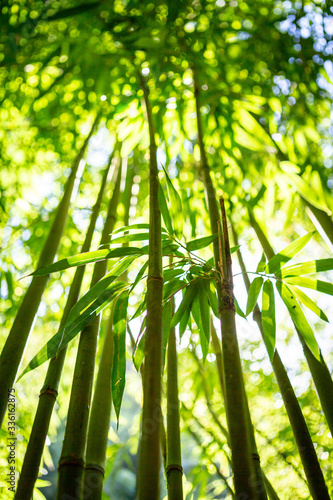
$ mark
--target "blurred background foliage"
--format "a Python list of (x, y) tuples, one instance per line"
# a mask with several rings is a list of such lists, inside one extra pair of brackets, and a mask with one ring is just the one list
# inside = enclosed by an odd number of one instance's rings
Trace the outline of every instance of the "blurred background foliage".
[[(131, 199), (130, 222), (147, 222), (148, 202), (148, 133), (138, 73), (147, 78), (156, 126), (159, 163), (167, 166), (169, 174), (183, 199), (183, 231), (187, 240), (209, 234), (209, 223), (200, 175), (193, 83), (193, 74), (199, 85), (206, 147), (217, 192), (228, 200), (228, 209), (239, 234), (247, 269), (255, 271), (262, 250), (249, 224), (247, 209), (249, 202), (276, 250), (309, 231), (319, 230), (303, 255), (322, 259), (331, 255), (333, 241), (320, 223), (321, 214), (331, 217), (333, 177), (332, 112), (333, 78), (333, 12), (328, 1), (230, 0), (189, 0), (142, 2), (136, 0), (104, 2), (10, 0), (1, 4), (0, 57), (1, 265), (1, 344), (5, 339), (29, 279), (17, 280), (33, 271), (73, 161), (98, 111), (103, 115), (97, 132), (90, 142), (87, 156), (58, 257), (62, 258), (79, 252), (105, 164), (117, 138), (121, 143), (121, 155), (135, 170)], [(182, 339), (179, 350), (182, 445), (186, 500), (229, 498), (228, 485), (232, 485), (226, 440), (220, 427), (226, 425), (214, 355), (211, 349), (204, 366), (195, 323)], [(238, 318), (240, 344), (248, 396), (264, 471), (282, 499), (310, 497), (291, 430), (263, 343), (253, 321)], [(104, 498), (135, 499), (141, 400), (141, 380), (131, 361), (131, 346), (128, 338), (127, 379), (118, 432), (113, 414), (110, 428)], [(333, 493), (333, 476), (329, 458), (333, 445), (298, 341), (282, 308), (278, 315), (278, 345), (311, 432), (329, 489)], [(55, 498), (57, 460), (60, 454), (77, 345), (77, 341), (71, 342), (57, 404), (53, 415), (34, 499)], [(74, 270), (52, 275), (38, 311), (36, 322), (24, 358), (23, 367), (57, 330)], [(22, 462), (46, 368), (44, 364), (17, 383), (17, 468)], [(332, 329), (308, 314), (327, 362), (332, 370)], [(241, 276), (235, 277), (235, 295), (244, 309), (246, 298)], [(331, 320), (333, 311), (328, 298), (312, 294)], [(97, 248), (106, 206), (102, 206), (92, 247)], [(132, 314), (144, 290), (144, 279), (129, 303)], [(1, 499), (11, 498), (1, 474)], [(118, 208), (118, 226), (123, 226), (124, 199)], [(88, 289), (92, 268), (87, 265), (83, 288)], [(7, 466), (6, 448), (2, 448), (0, 462), (3, 472)], [(104, 311), (100, 339), (104, 334), (109, 310)], [(130, 323), (134, 337), (138, 336), (140, 321)], [(211, 258), (210, 250), (204, 250), (201, 256)], [(163, 478), (162, 498), (167, 495)], [(234, 274), (240, 273), (235, 259)]]

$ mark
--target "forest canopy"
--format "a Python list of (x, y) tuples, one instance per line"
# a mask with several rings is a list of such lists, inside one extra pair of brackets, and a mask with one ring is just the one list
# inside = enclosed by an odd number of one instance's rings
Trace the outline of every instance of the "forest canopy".
[(325, 0), (204, 0), (152, 1), (6, 0), (0, 6), (0, 263), (0, 335), (1, 499), (88, 499), (145, 500), (254, 499), (329, 499), (333, 494), (333, 383), (332, 379), (333, 211), (333, 6)]

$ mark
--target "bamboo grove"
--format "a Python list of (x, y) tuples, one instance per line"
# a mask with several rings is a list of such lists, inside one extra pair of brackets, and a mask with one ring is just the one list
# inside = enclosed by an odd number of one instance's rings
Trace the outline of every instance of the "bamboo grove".
[(249, 499), (254, 500), (301, 499), (329, 500), (333, 493), (333, 405), (331, 304), (333, 260), (332, 186), (333, 8), (325, 1), (232, 0), (75, 2), (70, 0), (51, 2), (11, 0), (1, 4), (0, 45), (1, 229), (2, 243), (0, 278), (1, 309), (0, 400), (1, 432), (1, 499), (32, 500), (134, 499), (143, 500)]

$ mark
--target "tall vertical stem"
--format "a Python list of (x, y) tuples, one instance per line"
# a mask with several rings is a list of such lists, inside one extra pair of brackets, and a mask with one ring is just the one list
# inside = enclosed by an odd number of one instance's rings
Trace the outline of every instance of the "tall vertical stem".
[[(64, 348), (50, 361), (44, 384), (40, 392), (38, 406), (30, 436), (19, 479), (15, 499), (18, 500), (23, 500), (27, 498), (31, 498), (35, 482), (37, 478), (41, 459), (46, 437), (55, 401), (57, 397), (59, 384), (66, 354), (68, 348)], [(89, 251), (106, 184), (111, 162), (110, 161), (103, 175), (101, 186), (96, 202), (93, 208), (89, 225), (81, 252), (85, 252)], [(69, 312), (78, 300), (84, 274), (85, 270), (85, 266), (80, 266), (76, 270), (69, 292), (61, 322), (59, 328), (63, 327), (67, 320)]]
[[(8, 390), (12, 388), (15, 382), (16, 378), (33, 322), (39, 306), (45, 288), (48, 280), (48, 276), (34, 277), (33, 278), (20, 306), (2, 351), (0, 358), (0, 427), (2, 424), (6, 410), (8, 397)], [(100, 115), (98, 115), (82, 147), (73, 164), (71, 172), (66, 185), (62, 199), (59, 204), (49, 233), (42, 250), (37, 267), (42, 268), (52, 263), (56, 255), (60, 241), (66, 222), (72, 193), (80, 162), (84, 155), (91, 137), (100, 118)]]
[[(272, 361), (272, 365), (274, 372), (285, 406), (293, 432), (309, 487), (310, 492), (314, 499), (328, 499), (329, 497), (324, 478), (312, 440), (301, 409), (289, 378), (278, 351), (275, 349)], [(305, 355), (311, 354), (311, 363), (313, 357), (316, 366), (312, 368), (308, 360), (310, 371), (313, 377), (315, 372), (324, 373), (323, 379), (321, 387), (326, 387), (327, 374), (328, 370), (326, 364), (321, 364), (313, 355), (296, 328), (297, 333), (302, 344)], [(273, 258), (274, 252), (253, 214), (251, 214), (251, 224), (261, 241), (263, 240), (265, 247), (264, 252), (268, 251), (267, 258)], [(254, 320), (257, 322), (262, 338), (265, 339), (263, 330), (261, 313), (257, 303), (253, 315)], [(243, 259), (238, 249), (238, 257), (245, 285), (248, 291), (250, 284)], [(237, 235), (234, 229), (233, 230), (235, 243), (237, 240)], [(328, 384), (333, 383), (330, 375)]]
[(146, 111), (149, 128), (150, 143), (149, 210), (149, 262), (147, 284), (147, 309), (146, 326), (144, 383), (143, 398), (142, 429), (139, 456), (138, 487), (138, 500), (155, 500), (159, 498), (160, 446), (160, 427), (162, 419), (161, 408), (162, 360), (162, 310), (163, 288), (162, 261), (161, 226), (161, 215), (158, 200), (158, 187), (159, 187), (154, 124), (148, 88), (143, 79), (140, 72), (139, 76), (144, 93)]
[[(247, 421), (244, 384), (235, 324), (235, 313), (232, 296), (232, 283), (229, 282), (227, 287), (222, 287), (221, 283), (217, 283), (218, 302), (221, 325), (224, 372), (226, 403), (226, 410), (232, 455), (232, 459), (236, 496), (246, 495), (250, 499), (258, 499), (253, 482), (255, 475), (250, 448), (250, 429)], [(194, 76), (194, 87), (198, 134), (198, 140), (201, 158), (201, 166), (206, 192), (212, 233), (216, 235), (219, 231), (218, 227), (220, 219), (215, 190), (212, 182), (204, 145), (200, 111), (199, 94), (199, 88), (195, 73)], [(215, 265), (216, 269), (220, 269), (219, 243), (216, 239), (213, 245)], [(223, 264), (226, 271), (225, 275), (229, 277), (230, 271), (226, 267), (225, 260)]]
[[(79, 500), (82, 496), (84, 461), (89, 413), (94, 372), (100, 318), (100, 314), (81, 332), (74, 373), (68, 414), (62, 451), (59, 463), (59, 476), (57, 496), (58, 500), (72, 497)], [(101, 238), (101, 244), (106, 244), (109, 240), (116, 221), (116, 213), (119, 195), (121, 175), (120, 160), (118, 155), (117, 165), (115, 169), (116, 180)], [(95, 263), (91, 284), (92, 288), (104, 275), (107, 269), (107, 261), (103, 260)]]
[[(176, 340), (175, 328), (171, 328), (169, 334), (167, 353), (167, 463), (166, 470), (168, 494), (168, 500), (183, 500), (182, 478), (183, 472), (181, 458), (180, 418), (179, 408), (178, 387), (178, 366)], [(171, 302), (172, 314), (174, 314), (174, 296), (170, 300)]]

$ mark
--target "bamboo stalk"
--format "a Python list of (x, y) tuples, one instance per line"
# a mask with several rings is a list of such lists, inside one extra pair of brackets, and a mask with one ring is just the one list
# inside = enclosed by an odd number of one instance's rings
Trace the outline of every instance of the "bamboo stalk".
[[(179, 409), (178, 386), (178, 365), (175, 328), (171, 328), (169, 334), (167, 353), (167, 462), (166, 471), (168, 495), (168, 500), (182, 500), (183, 496), (182, 477), (183, 473), (181, 457), (180, 419)], [(174, 297), (170, 298), (172, 313), (174, 315)]]
[[(67, 495), (76, 499), (80, 499), (82, 495), (84, 463), (88, 422), (95, 362), (99, 329), (100, 314), (81, 332), (73, 379), (69, 408), (61, 456), (59, 462), (59, 474), (57, 500), (63, 500)], [(118, 203), (121, 177), (121, 166), (119, 158), (115, 170), (116, 180), (101, 238), (102, 245), (108, 242), (116, 220), (116, 212)], [(91, 284), (92, 288), (105, 274), (107, 267), (107, 261), (103, 260), (95, 263)]]
[[(17, 313), (13, 324), (2, 351), (0, 358), (0, 427), (2, 424), (7, 406), (8, 392), (14, 385), (31, 329), (45, 288), (49, 277), (47, 276), (33, 277)], [(73, 164), (71, 172), (66, 185), (62, 199), (59, 204), (49, 233), (42, 250), (38, 263), (37, 268), (41, 268), (52, 263), (56, 255), (60, 241), (66, 222), (72, 193), (80, 162), (84, 155), (91, 137), (100, 118), (98, 114), (84, 143)]]
[(138, 500), (144, 500), (159, 499), (160, 446), (160, 425), (162, 420), (161, 407), (162, 359), (162, 310), (163, 288), (162, 261), (161, 228), (161, 215), (158, 202), (158, 187), (159, 187), (154, 124), (148, 89), (140, 72), (139, 76), (144, 93), (146, 111), (149, 128), (150, 144), (150, 171), (149, 184), (150, 188), (149, 207), (149, 262), (147, 284), (147, 309), (146, 326), (144, 384), (143, 396), (142, 429), (139, 456), (138, 487)]
[[(250, 499), (256, 499), (257, 497), (253, 480), (255, 476), (250, 447), (250, 430), (246, 416), (245, 392), (238, 345), (235, 321), (235, 312), (233, 303), (231, 273), (231, 261), (227, 267), (224, 259), (223, 265), (225, 273), (229, 278), (226, 286), (222, 286), (222, 282), (217, 284), (218, 302), (222, 334), (222, 347), (224, 366), (224, 374), (226, 401), (226, 412), (230, 439), (236, 496), (246, 495)], [(200, 114), (199, 91), (198, 83), (194, 73), (194, 87), (198, 134), (198, 138), (201, 160), (201, 166), (207, 198), (210, 219), (211, 231), (214, 234), (218, 233), (220, 217), (214, 188), (211, 177), (203, 140), (203, 133)], [(217, 239), (213, 244), (215, 265), (216, 269), (220, 269), (220, 254), (219, 243)]]
[[(37, 480), (39, 468), (48, 429), (55, 401), (57, 397), (59, 384), (66, 354), (68, 348), (65, 348), (59, 352), (57, 356), (50, 361), (44, 384), (40, 392), (38, 405), (19, 479), (15, 498), (17, 500), (31, 499), (35, 482)], [(111, 163), (111, 159), (104, 173), (100, 189), (96, 202), (93, 208), (88, 229), (86, 235), (81, 252), (85, 252), (89, 251), (106, 184)], [(63, 327), (67, 320), (70, 311), (77, 301), (79, 297), (80, 290), (85, 270), (85, 266), (79, 266), (76, 270), (69, 292), (61, 322), (59, 328)]]
[[(322, 499), (329, 498), (327, 488), (314, 446), (307, 426), (299, 404), (286, 370), (276, 348), (272, 360), (272, 365), (287, 412), (308, 483), (309, 489), (314, 499)], [(325, 369), (326, 365), (322, 365), (312, 354), (300, 334), (296, 329), (300, 340), (302, 344), (305, 355), (310, 354), (316, 362), (312, 368), (308, 362), (311, 373), (314, 378), (313, 371), (316, 373), (320, 370), (320, 376), (323, 372), (325, 384), (327, 375)], [(255, 221), (253, 227), (255, 231), (259, 229), (258, 234), (258, 238), (265, 239), (265, 249), (270, 249), (268, 257), (270, 259), (274, 256), (274, 252), (258, 223), (252, 213), (251, 222)], [(263, 339), (265, 339), (262, 324), (261, 312), (257, 304), (254, 309), (253, 318), (257, 323)], [(239, 250), (238, 251), (238, 257), (245, 285), (249, 291), (250, 283), (246, 271), (245, 265)], [(234, 230), (234, 237), (236, 243), (237, 236)], [(329, 382), (333, 383), (331, 377)]]
[[(333, 436), (333, 381), (326, 363), (320, 349), (320, 355), (321, 361), (318, 360), (312, 353), (310, 349), (304, 340), (301, 334), (295, 324), (295, 329), (302, 346), (304, 354), (310, 370), (316, 390), (318, 396), (328, 425), (331, 433)], [(268, 240), (261, 229), (258, 223), (255, 219), (252, 212), (250, 219), (251, 224), (258, 237), (260, 243), (264, 243), (263, 249), (268, 259), (271, 259), (275, 254), (275, 253)]]
[[(87, 439), (87, 445), (85, 459), (86, 464), (84, 474), (84, 499), (96, 500), (100, 500), (102, 496), (106, 454), (112, 407), (112, 388), (111, 384), (113, 360), (113, 313), (116, 306), (116, 302), (114, 302), (112, 308), (106, 331), (96, 379), (89, 420)], [(125, 187), (122, 195), (124, 207), (124, 218), (123, 222), (126, 227), (129, 223), (129, 212), (131, 192), (133, 181), (133, 169), (127, 165)], [(127, 273), (125, 271), (119, 279), (125, 282)], [(122, 245), (127, 247), (127, 242)]]

